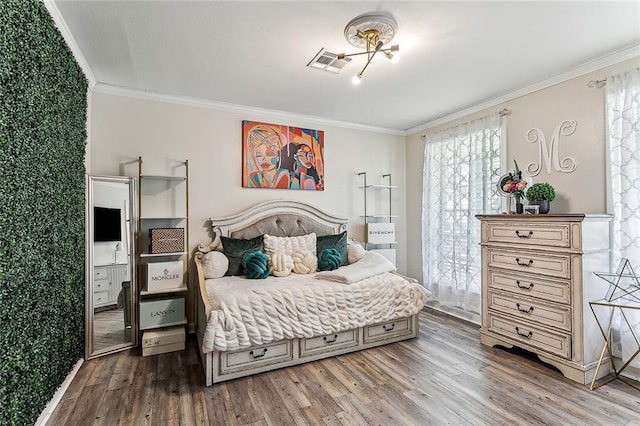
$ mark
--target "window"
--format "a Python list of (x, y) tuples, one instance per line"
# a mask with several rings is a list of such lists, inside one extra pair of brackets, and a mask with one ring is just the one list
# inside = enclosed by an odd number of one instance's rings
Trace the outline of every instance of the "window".
[(425, 146), (422, 225), (423, 229), (423, 283), (433, 294), (432, 305), (457, 315), (479, 322), (481, 282), (480, 227), (475, 215), (482, 213), (499, 213), (501, 206), (501, 198), (494, 189), (500, 174), (503, 148), (503, 130), (499, 113), (467, 123), (427, 136)]
[[(610, 211), (614, 214), (613, 227), (613, 264), (617, 265), (622, 257), (629, 260), (637, 273), (640, 265), (640, 68), (607, 79), (606, 100), (607, 140), (609, 149), (610, 163)], [(638, 348), (634, 335), (618, 316), (614, 321), (614, 354), (626, 361)], [(626, 310), (627, 320), (636, 330), (640, 330), (640, 312), (633, 310)], [(630, 365), (640, 369), (640, 358)]]

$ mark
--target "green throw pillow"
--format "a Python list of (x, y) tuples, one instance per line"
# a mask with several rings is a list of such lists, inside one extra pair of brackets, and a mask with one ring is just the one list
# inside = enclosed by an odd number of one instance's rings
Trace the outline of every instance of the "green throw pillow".
[(340, 266), (341, 258), (339, 252), (335, 249), (324, 249), (318, 258), (318, 269), (321, 271), (331, 271), (339, 268)]
[(333, 249), (337, 250), (340, 255), (341, 260), (340, 265), (343, 266), (348, 265), (347, 242), (347, 231), (342, 232), (342, 233), (335, 235), (318, 236), (316, 242), (316, 251), (319, 256), (324, 250), (329, 249)]
[(225, 276), (238, 276), (243, 275), (242, 258), (248, 253), (259, 251), (263, 251), (263, 237), (259, 236), (252, 239), (240, 239), (220, 236), (223, 248), (223, 252), (227, 257), (229, 261), (229, 267)]

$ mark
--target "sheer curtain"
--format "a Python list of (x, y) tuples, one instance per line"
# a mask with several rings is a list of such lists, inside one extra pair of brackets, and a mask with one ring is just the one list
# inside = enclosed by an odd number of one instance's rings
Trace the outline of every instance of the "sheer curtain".
[[(613, 264), (617, 265), (621, 258), (628, 258), (636, 273), (640, 273), (640, 69), (636, 69), (606, 79), (606, 99), (607, 140), (610, 158), (611, 208), (614, 215), (613, 244)], [(625, 323), (618, 318), (619, 344), (614, 345), (620, 349), (623, 360), (628, 359), (637, 348), (635, 340)], [(629, 319), (637, 334), (640, 334), (640, 311), (626, 309), (625, 313), (629, 314)], [(640, 369), (640, 360), (636, 360), (632, 365)]]
[(423, 282), (433, 294), (432, 306), (480, 323), (481, 277), (480, 240), (480, 227), (475, 215), (481, 213), (499, 213), (502, 199), (495, 191), (501, 165), (503, 131), (498, 113), (426, 136), (423, 178), (423, 199), (422, 214)]

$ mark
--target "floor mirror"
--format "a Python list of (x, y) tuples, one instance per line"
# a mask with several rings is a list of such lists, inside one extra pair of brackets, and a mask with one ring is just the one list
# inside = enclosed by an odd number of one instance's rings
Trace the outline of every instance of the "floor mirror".
[(136, 225), (135, 180), (127, 177), (95, 176), (87, 176), (86, 229), (86, 264), (85, 315), (86, 322), (85, 359), (91, 359), (137, 346), (136, 294), (137, 295), (134, 269), (135, 255), (135, 242), (134, 238)]

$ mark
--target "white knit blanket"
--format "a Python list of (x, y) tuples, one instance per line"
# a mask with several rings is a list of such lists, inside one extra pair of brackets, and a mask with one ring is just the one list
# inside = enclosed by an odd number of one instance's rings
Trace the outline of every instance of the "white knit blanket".
[(395, 267), (390, 261), (380, 254), (373, 251), (367, 251), (363, 257), (355, 263), (342, 267), (332, 271), (327, 271), (319, 272), (316, 276), (317, 278), (349, 284), (360, 281), (366, 278), (387, 272), (396, 271)]
[(392, 273), (384, 273), (347, 285), (315, 278), (315, 274), (304, 275), (292, 274), (287, 277), (270, 277), (265, 280), (251, 280), (241, 277), (228, 277), (206, 280), (207, 291), (213, 309), (210, 314), (203, 341), (203, 351), (231, 351), (285, 339), (306, 338), (333, 333), (413, 315), (420, 311), (429, 297), (429, 292), (422, 286)]

